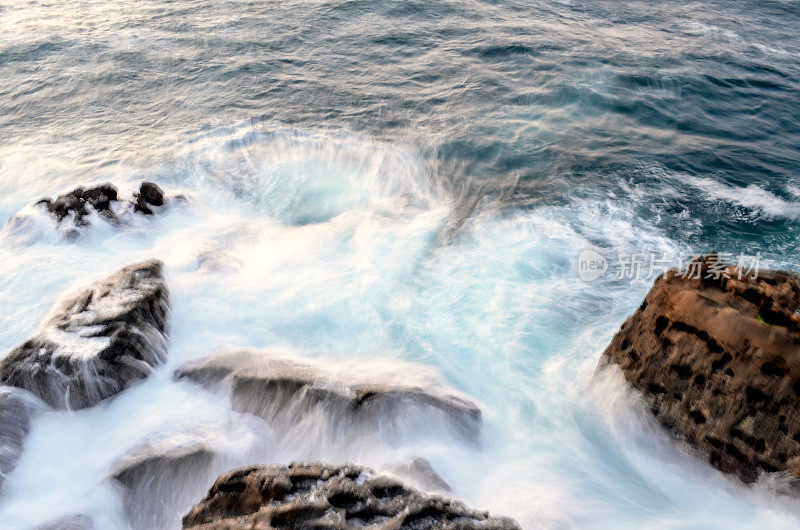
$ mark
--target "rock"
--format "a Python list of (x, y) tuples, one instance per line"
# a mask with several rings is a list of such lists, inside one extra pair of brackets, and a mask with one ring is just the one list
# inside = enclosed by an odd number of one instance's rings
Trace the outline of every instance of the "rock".
[(154, 367), (162, 363), (166, 356), (166, 330), (169, 307), (169, 296), (160, 261), (151, 260), (126, 267), (56, 304), (51, 316), (42, 323), (38, 332), (0, 361), (0, 383), (28, 390), (53, 407), (79, 409), (94, 405), (148, 376)]
[(162, 206), (164, 203), (164, 192), (159, 186), (151, 182), (143, 182), (140, 186), (139, 192), (134, 194), (134, 200), (133, 207), (134, 211), (142, 213), (146, 215), (151, 215), (154, 213), (150, 206)]
[(188, 444), (165, 447), (154, 444), (147, 444), (134, 449), (113, 466), (112, 477), (121, 487), (126, 518), (134, 529), (166, 528), (174, 528), (180, 525), (180, 516), (205, 490), (216, 474), (212, 468), (216, 455), (209, 446), (201, 442), (194, 442)]
[(353, 529), (368, 526), (377, 529), (419, 528), (462, 529), (519, 529), (519, 525), (509, 518), (490, 517), (488, 513), (472, 510), (461, 502), (422, 494), (389, 477), (377, 475), (371, 470), (353, 465), (333, 466), (322, 464), (295, 463), (288, 466), (271, 466), (243, 468), (221, 475), (206, 497), (183, 518), (183, 528), (196, 530), (296, 528)]
[(117, 189), (109, 183), (89, 188), (79, 187), (68, 193), (60, 196), (54, 201), (48, 198), (40, 200), (36, 204), (43, 204), (50, 213), (61, 223), (68, 215), (72, 215), (75, 224), (79, 226), (88, 224), (85, 218), (89, 213), (86, 206), (90, 205), (99, 213), (111, 219), (116, 219), (116, 215), (111, 208), (111, 201), (117, 201)]
[(400, 463), (390, 466), (389, 470), (399, 478), (416, 486), (424, 491), (428, 492), (449, 493), (452, 491), (449, 485), (433, 468), (430, 462), (426, 458), (417, 457), (408, 462)]
[[(759, 471), (786, 472), (800, 478), (800, 373), (800, 278), (788, 272), (763, 271), (757, 277), (740, 275), (738, 269), (717, 262), (714, 255), (700, 262), (702, 279), (685, 278), (672, 271), (657, 280), (639, 308), (623, 325), (605, 352), (604, 357), (620, 366), (626, 379), (644, 395), (653, 412), (662, 424), (683, 436), (708, 456), (711, 463), (724, 472), (734, 473), (747, 483), (756, 480)], [(714, 278), (721, 269), (725, 275)]]
[(242, 268), (242, 264), (240, 260), (228, 253), (212, 248), (203, 248), (196, 255), (197, 270), (204, 273), (225, 272), (231, 272)]
[(23, 450), (25, 440), (30, 430), (32, 420), (39, 412), (45, 408), (44, 404), (27, 391), (14, 387), (0, 386), (0, 488), (4, 482), (6, 478), (13, 470)]
[(157, 185), (151, 182), (143, 182), (140, 186), (139, 193), (138, 195), (144, 199), (146, 203), (155, 206), (162, 206), (164, 203), (164, 191)]
[(475, 404), (450, 392), (442, 392), (433, 386), (403, 382), (421, 368), (415, 365), (404, 366), (402, 375), (383, 374), (384, 366), (379, 363), (337, 363), (336, 366), (288, 356), (280, 352), (257, 350), (242, 350), (217, 353), (200, 360), (185, 364), (175, 372), (175, 378), (190, 380), (211, 388), (224, 388), (230, 392), (234, 410), (254, 414), (275, 424), (295, 425), (298, 418), (315, 417), (316, 426), (326, 423), (334, 433), (379, 432), (391, 440), (410, 431), (425, 431), (437, 434), (450, 433), (476, 443), (482, 428), (481, 410)]
[[(102, 217), (116, 224), (125, 224), (131, 211), (149, 215), (154, 214), (154, 208), (161, 207), (166, 204), (165, 192), (157, 185), (146, 181), (139, 186), (139, 191), (133, 194), (133, 199), (125, 202), (119, 200), (117, 188), (108, 183), (88, 188), (79, 187), (53, 200), (49, 198), (44, 198), (38, 201), (35, 205), (43, 205), (59, 224), (70, 218), (75, 226), (86, 226), (90, 224), (89, 219), (90, 210), (86, 206), (90, 206)], [(72, 231), (66, 229), (65, 233), (75, 235)]]

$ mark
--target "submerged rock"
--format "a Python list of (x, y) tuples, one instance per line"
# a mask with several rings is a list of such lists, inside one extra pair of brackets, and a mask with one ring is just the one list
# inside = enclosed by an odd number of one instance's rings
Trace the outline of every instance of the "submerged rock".
[(148, 376), (154, 367), (162, 363), (166, 356), (166, 330), (169, 307), (169, 296), (160, 261), (151, 260), (128, 266), (56, 304), (51, 316), (42, 323), (38, 332), (0, 361), (0, 383), (28, 390), (53, 407), (79, 409), (87, 407), (114, 395)]
[(0, 386), (0, 486), (1, 488), (6, 478), (13, 470), (22, 453), (25, 440), (30, 430), (32, 419), (42, 410), (47, 407), (27, 391), (14, 387)]
[(215, 474), (213, 467), (217, 455), (208, 445), (200, 442), (165, 447), (154, 444), (148, 444), (135, 448), (114, 465), (111, 476), (120, 486), (126, 518), (134, 529), (173, 528), (180, 524), (180, 514), (189, 507), (203, 492), (219, 470)]
[(298, 418), (315, 418), (315, 427), (324, 421), (336, 432), (379, 432), (392, 439), (411, 430), (423, 430), (439, 434), (450, 433), (474, 442), (479, 438), (482, 426), (481, 411), (475, 404), (452, 393), (445, 393), (432, 386), (407, 382), (401, 377), (412, 377), (417, 366), (411, 364), (404, 376), (383, 373), (381, 363), (340, 363), (336, 366), (283, 355), (279, 352), (256, 350), (243, 350), (217, 353), (200, 360), (188, 363), (175, 371), (175, 378), (190, 380), (210, 388), (224, 388), (230, 392), (234, 410), (253, 414), (277, 424), (294, 425)]
[(475, 511), (458, 501), (422, 494), (389, 477), (377, 475), (371, 470), (353, 465), (335, 466), (296, 463), (288, 466), (271, 466), (244, 468), (222, 475), (213, 486), (206, 497), (183, 518), (183, 528), (201, 530), (244, 528), (307, 528), (348, 529), (369, 526), (377, 529), (414, 528), (467, 529), (519, 529), (519, 525), (511, 519), (491, 516), (486, 512)]
[(702, 279), (685, 278), (672, 271), (658, 279), (640, 307), (623, 325), (603, 356), (619, 365), (626, 379), (641, 392), (662, 424), (682, 435), (707, 455), (711, 463), (722, 471), (736, 474), (746, 482), (755, 480), (759, 471), (784, 471), (800, 478), (800, 314), (800, 278), (788, 272), (764, 271), (757, 277), (739, 275), (738, 269), (718, 263), (713, 255), (700, 263)]

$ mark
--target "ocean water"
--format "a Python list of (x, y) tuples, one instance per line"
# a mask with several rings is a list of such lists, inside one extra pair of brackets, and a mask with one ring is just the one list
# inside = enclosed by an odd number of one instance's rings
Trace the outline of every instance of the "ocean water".
[[(646, 293), (653, 278), (580, 280), (575, 266), (581, 249), (594, 248), (609, 256), (627, 253), (689, 254), (714, 250), (762, 256), (761, 265), (800, 270), (800, 4), (796, 1), (679, 1), (670, 3), (593, 1), (256, 1), (145, 0), (140, 2), (0, 0), (0, 217), (28, 219), (0, 229), (0, 351), (8, 351), (31, 334), (59, 294), (135, 261), (154, 257), (163, 260), (173, 302), (168, 361), (150, 379), (102, 405), (79, 412), (47, 412), (35, 421), (21, 460), (3, 487), (0, 527), (27, 528), (61, 516), (88, 514), (100, 528), (127, 528), (121, 498), (108, 476), (116, 460), (144, 441), (204, 440), (230, 455), (253, 455), (254, 463), (298, 460), (351, 461), (380, 469), (423, 456), (463, 500), (480, 509), (515, 517), (524, 528), (797, 528), (800, 510), (773, 476), (746, 487), (707, 466), (692, 450), (661, 432), (615, 370), (594, 372), (605, 345)], [(484, 428), (479, 445), (412, 425), (402, 438), (334, 436), (316, 429), (319, 418), (298, 418), (295, 425), (254, 425), (217, 396), (171, 378), (175, 367), (218, 349), (241, 346), (286, 349), (332, 369), (347, 364), (406, 381), (424, 380), (474, 399), (483, 410)], [(81, 185), (110, 181), (127, 195), (145, 178), (189, 200), (120, 230), (98, 221), (71, 242), (31, 203)], [(191, 504), (172, 508), (175, 524)]]

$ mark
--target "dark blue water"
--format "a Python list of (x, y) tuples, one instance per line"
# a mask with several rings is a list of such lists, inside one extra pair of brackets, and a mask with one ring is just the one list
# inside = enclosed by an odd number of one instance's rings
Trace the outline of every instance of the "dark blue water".
[[(591, 245), (604, 252), (725, 252), (763, 255), (763, 263), (800, 270), (800, 7), (797, 1), (682, 2), (541, 1), (148, 1), (123, 4), (98, 0), (73, 2), (27, 1), (0, 3), (0, 213), (5, 221), (37, 199), (79, 184), (110, 180), (125, 188), (145, 177), (191, 195), (193, 208), (131, 234), (95, 231), (76, 244), (63, 243), (50, 229), (4, 235), (2, 300), (15, 310), (0, 318), (0, 345), (10, 348), (27, 335), (60, 289), (136, 258), (155, 255), (166, 261), (177, 300), (174, 357), (186, 359), (227, 342), (288, 344), (315, 355), (400, 358), (432, 366), (453, 386), (483, 402), (487, 419), (486, 449), (468, 457), (428, 445), (420, 449), (471, 503), (516, 516), (524, 526), (684, 526), (796, 525), (796, 516), (766, 483), (747, 491), (679, 451), (633, 411), (623, 384), (592, 382), (593, 367), (611, 334), (646, 292), (650, 280), (579, 282), (573, 267), (580, 250)], [(113, 457), (150, 431), (119, 425), (113, 410), (73, 419), (48, 418), (33, 436), (32, 451), (10, 482), (11, 497), (0, 510), (31, 524), (30, 506), (45, 506), (42, 516), (83, 510), (120, 525), (108, 497), (97, 494)], [(197, 276), (188, 258), (206, 247), (231, 253), (246, 271), (211, 279)], [(61, 446), (80, 448), (102, 428), (120, 435), (119, 447), (92, 446), (103, 457), (52, 448), (48, 436), (68, 428)], [(328, 449), (278, 456), (359, 459), (375, 466), (389, 449)], [(178, 405), (152, 430), (164, 434), (181, 414)], [(161, 413), (135, 405), (132, 397), (121, 409), (148, 418)], [(30, 493), (44, 476), (54, 483), (52, 491)], [(87, 468), (80, 486), (69, 494), (69, 478)], [(169, 380), (153, 385), (174, 399)], [(68, 268), (49, 263), (52, 255), (60, 255)], [(204, 318), (218, 310), (214, 326)]]

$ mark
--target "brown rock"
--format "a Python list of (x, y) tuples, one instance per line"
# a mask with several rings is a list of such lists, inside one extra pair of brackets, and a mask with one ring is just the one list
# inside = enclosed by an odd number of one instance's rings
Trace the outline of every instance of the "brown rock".
[(162, 206), (164, 203), (164, 191), (156, 184), (151, 182), (145, 181), (140, 186), (138, 194), (146, 203), (155, 206)]
[(146, 182), (141, 183), (138, 193), (134, 194), (133, 208), (134, 212), (139, 212), (145, 215), (152, 215), (153, 213), (152, 206), (164, 206), (164, 192), (159, 186), (151, 182)]
[[(763, 271), (756, 277), (742, 275), (732, 266), (721, 267), (713, 255), (698, 262), (702, 278), (685, 278), (672, 271), (657, 280), (639, 308), (623, 325), (603, 355), (620, 366), (626, 379), (641, 392), (662, 424), (683, 436), (708, 456), (710, 462), (722, 471), (736, 474), (746, 482), (754, 481), (760, 471), (786, 471), (800, 478), (796, 467), (800, 453), (800, 319), (800, 278), (788, 272)], [(714, 278), (721, 268), (725, 274)]]
[(340, 529), (354, 529), (366, 526), (383, 530), (404, 528), (471, 529), (519, 529), (518, 524), (509, 518), (490, 517), (488, 513), (473, 510), (458, 501), (422, 494), (389, 477), (376, 475), (372, 470), (352, 465), (335, 466), (313, 463), (297, 463), (287, 466), (273, 466), (242, 468), (223, 475), (218, 479), (205, 498), (183, 518), (183, 527), (197, 530), (299, 528)]

